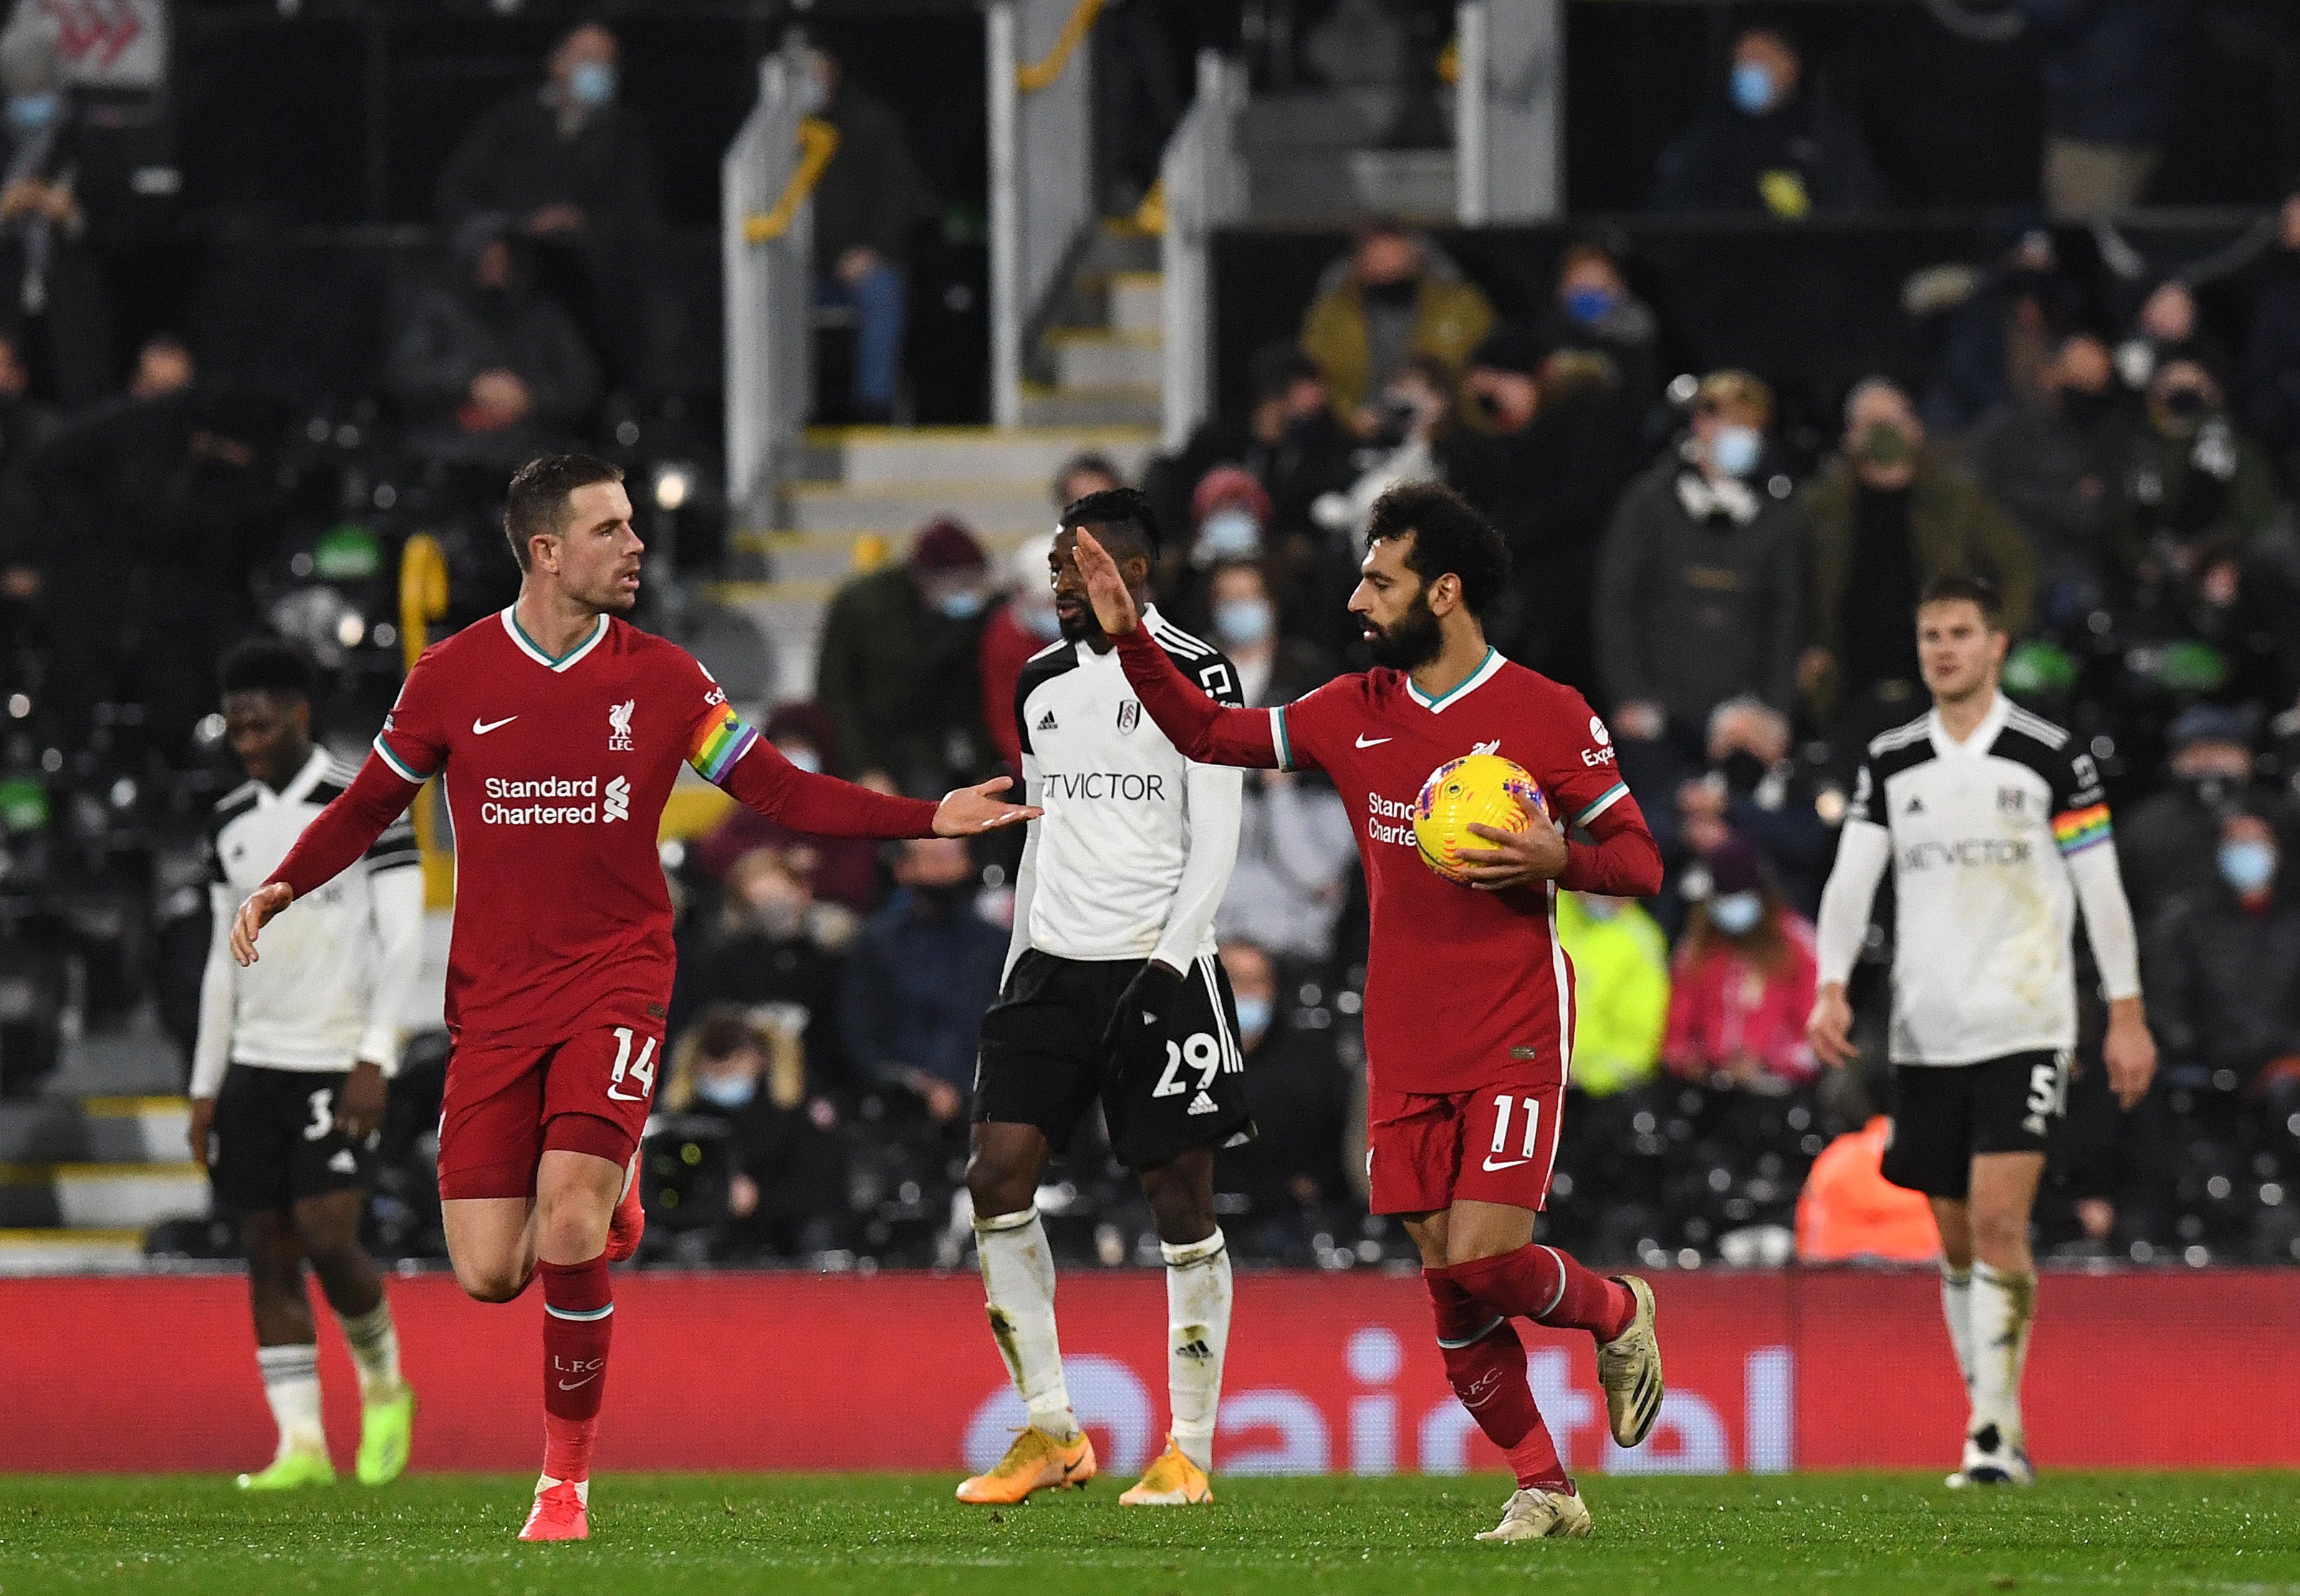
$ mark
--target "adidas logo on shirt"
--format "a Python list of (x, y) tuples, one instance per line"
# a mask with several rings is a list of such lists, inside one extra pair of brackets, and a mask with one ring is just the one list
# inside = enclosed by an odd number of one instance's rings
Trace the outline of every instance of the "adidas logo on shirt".
[(1219, 1111), (1218, 1107), (1208, 1092), (1202, 1089), (1197, 1092), (1186, 1110), (1187, 1115), (1193, 1116), (1213, 1114)]
[(1056, 730), (1056, 721), (1054, 713), (1049, 709), (1033, 729), (1038, 732)]

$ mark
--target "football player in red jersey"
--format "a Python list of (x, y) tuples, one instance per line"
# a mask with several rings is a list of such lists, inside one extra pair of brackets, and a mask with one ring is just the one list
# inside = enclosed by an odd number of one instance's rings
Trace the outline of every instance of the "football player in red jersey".
[[(1149, 637), (1106, 552), (1081, 531), (1076, 554), (1099, 618), (1146, 709), (1180, 751), (1201, 763), (1326, 771), (1350, 807), (1369, 883), (1372, 925), (1363, 1015), (1368, 1057), (1369, 1170), (1373, 1210), (1399, 1216), (1421, 1252), (1447, 1374), (1461, 1400), (1512, 1462), (1520, 1484), (1490, 1540), (1588, 1534), (1591, 1521), (1535, 1408), (1513, 1316), (1593, 1333), (1614, 1439), (1634, 1446), (1649, 1433), (1663, 1395), (1652, 1292), (1641, 1280), (1602, 1278), (1532, 1237), (1547, 1191), (1573, 1034), (1572, 968), (1555, 939), (1557, 889), (1643, 898), (1661, 888), (1659, 851), (1619, 775), (1606, 728), (1576, 690), (1504, 659), (1487, 643), (1479, 616), (1504, 590), (1508, 553), (1492, 525), (1448, 489), (1426, 483), (1391, 489), (1375, 505), (1360, 583), (1350, 599), (1378, 668), (1338, 678), (1283, 709), (1223, 708), (1179, 675)], [(1411, 821), (1414, 798), (1435, 767), (1471, 752), (1498, 752), (1532, 774), (1559, 824), (1538, 814), (1521, 832), (1472, 827), (1492, 850), (1466, 867), (1473, 888), (1442, 879), (1421, 861)]]
[(354, 784), (315, 818), (274, 873), (238, 909), (230, 945), (242, 965), (254, 964), (263, 924), (354, 862), (433, 775), (441, 778), (454, 823), (458, 894), (445, 1012), (452, 1040), (438, 1157), (446, 1236), (460, 1284), (480, 1301), (511, 1301), (540, 1272), (545, 1287), (545, 1466), (522, 1540), (579, 1539), (588, 1535), (588, 1487), (613, 1312), (606, 1265), (631, 1255), (645, 1224), (636, 1189), (636, 1148), (650, 1107), (673, 973), (671, 902), (657, 851), (658, 821), (682, 761), (743, 802), (798, 832), (890, 838), (964, 835), (1037, 817), (1039, 811), (1002, 802), (1004, 777), (931, 802), (891, 797), (795, 768), (737, 715), (710, 675), (684, 651), (619, 619), (637, 603), (642, 548), (619, 468), (579, 455), (532, 460), (510, 482), (504, 524), (524, 576), (514, 605), (432, 647), (417, 661)]

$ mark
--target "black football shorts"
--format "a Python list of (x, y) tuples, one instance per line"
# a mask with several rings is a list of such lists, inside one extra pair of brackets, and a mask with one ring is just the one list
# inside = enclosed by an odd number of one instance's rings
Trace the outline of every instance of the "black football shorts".
[(219, 1092), (212, 1124), (212, 1182), (220, 1204), (234, 1212), (285, 1211), (299, 1199), (369, 1184), (371, 1152), (337, 1131), (335, 1118), (347, 1074), (278, 1069), (232, 1063)]
[(1881, 1173), (1891, 1183), (1936, 1197), (1962, 1199), (1968, 1194), (1971, 1160), (1976, 1155), (2046, 1151), (2052, 1126), (2065, 1115), (2070, 1054), (2038, 1050), (1967, 1065), (1896, 1065), (1891, 1137), (1882, 1160)]
[(973, 1113), (974, 1121), (1036, 1125), (1058, 1154), (1068, 1147), (1080, 1119), (1097, 1099), (1103, 1103), (1113, 1153), (1135, 1171), (1156, 1168), (1188, 1150), (1238, 1144), (1253, 1137), (1233, 999), (1226, 974), (1211, 954), (1194, 960), (1162, 1040), (1162, 1059), (1154, 1047), (1136, 1051), (1122, 1062), (1110, 1058), (1103, 1040), (1112, 1013), (1144, 960), (1074, 961), (1032, 948), (1021, 953), (982, 1024)]

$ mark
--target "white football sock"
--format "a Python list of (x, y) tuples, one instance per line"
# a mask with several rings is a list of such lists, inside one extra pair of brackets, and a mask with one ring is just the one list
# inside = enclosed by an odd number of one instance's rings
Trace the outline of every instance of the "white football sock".
[(1016, 1213), (974, 1219), (973, 1225), (994, 1336), (1034, 1425), (1064, 1441), (1075, 1439), (1080, 1429), (1071, 1410), (1062, 1364), (1054, 1308), (1055, 1276), (1051, 1250), (1038, 1212), (1034, 1207)]
[(1973, 1428), (1996, 1424), (2005, 1444), (2017, 1447), (2024, 1444), (2020, 1385), (2035, 1307), (2037, 1278), (2033, 1273), (2019, 1274), (1998, 1271), (1983, 1263), (1974, 1264), (1971, 1290), (1973, 1371)]
[(1165, 1262), (1169, 1308), (1169, 1359), (1172, 1440), (1181, 1451), (1202, 1470), (1211, 1471), (1224, 1358), (1231, 1318), (1233, 1280), (1224, 1234), (1218, 1227), (1204, 1241), (1181, 1246), (1161, 1242)]
[(363, 1402), (396, 1395), (402, 1384), (398, 1344), (388, 1296), (367, 1314), (356, 1316), (337, 1316), (359, 1374)]
[(267, 1399), (279, 1432), (277, 1456), (283, 1457), (294, 1452), (326, 1454), (326, 1441), (321, 1417), (321, 1387), (317, 1369), (317, 1348), (313, 1343), (257, 1348), (257, 1358)]
[(1971, 1402), (1974, 1379), (1971, 1269), (1953, 1270), (1944, 1263), (1940, 1270), (1943, 1309), (1959, 1371)]

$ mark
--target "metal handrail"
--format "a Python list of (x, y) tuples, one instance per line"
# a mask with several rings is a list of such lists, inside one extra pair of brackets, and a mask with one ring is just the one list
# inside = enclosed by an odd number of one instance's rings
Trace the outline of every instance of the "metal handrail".
[(1072, 55), (1096, 21), (1105, 0), (1079, 0), (1046, 56), (1038, 63), (1018, 65), (1014, 72), (1017, 86), (1024, 94), (1034, 94), (1052, 86), (1062, 75)]
[[(403, 549), (399, 577), (399, 610), (403, 659), (410, 673), (428, 645), (429, 625), (446, 614), (450, 575), (444, 550), (436, 538), (419, 532), (409, 538)], [(437, 783), (426, 783), (410, 807), (423, 876), (426, 908), (451, 908), (454, 898), (454, 856), (439, 846), (439, 828), (436, 808)]]
[(827, 121), (811, 117), (801, 120), (797, 129), (801, 156), (774, 205), (765, 212), (746, 215), (742, 225), (746, 241), (755, 246), (779, 238), (789, 229), (800, 207), (811, 195), (841, 142), (838, 130)]

